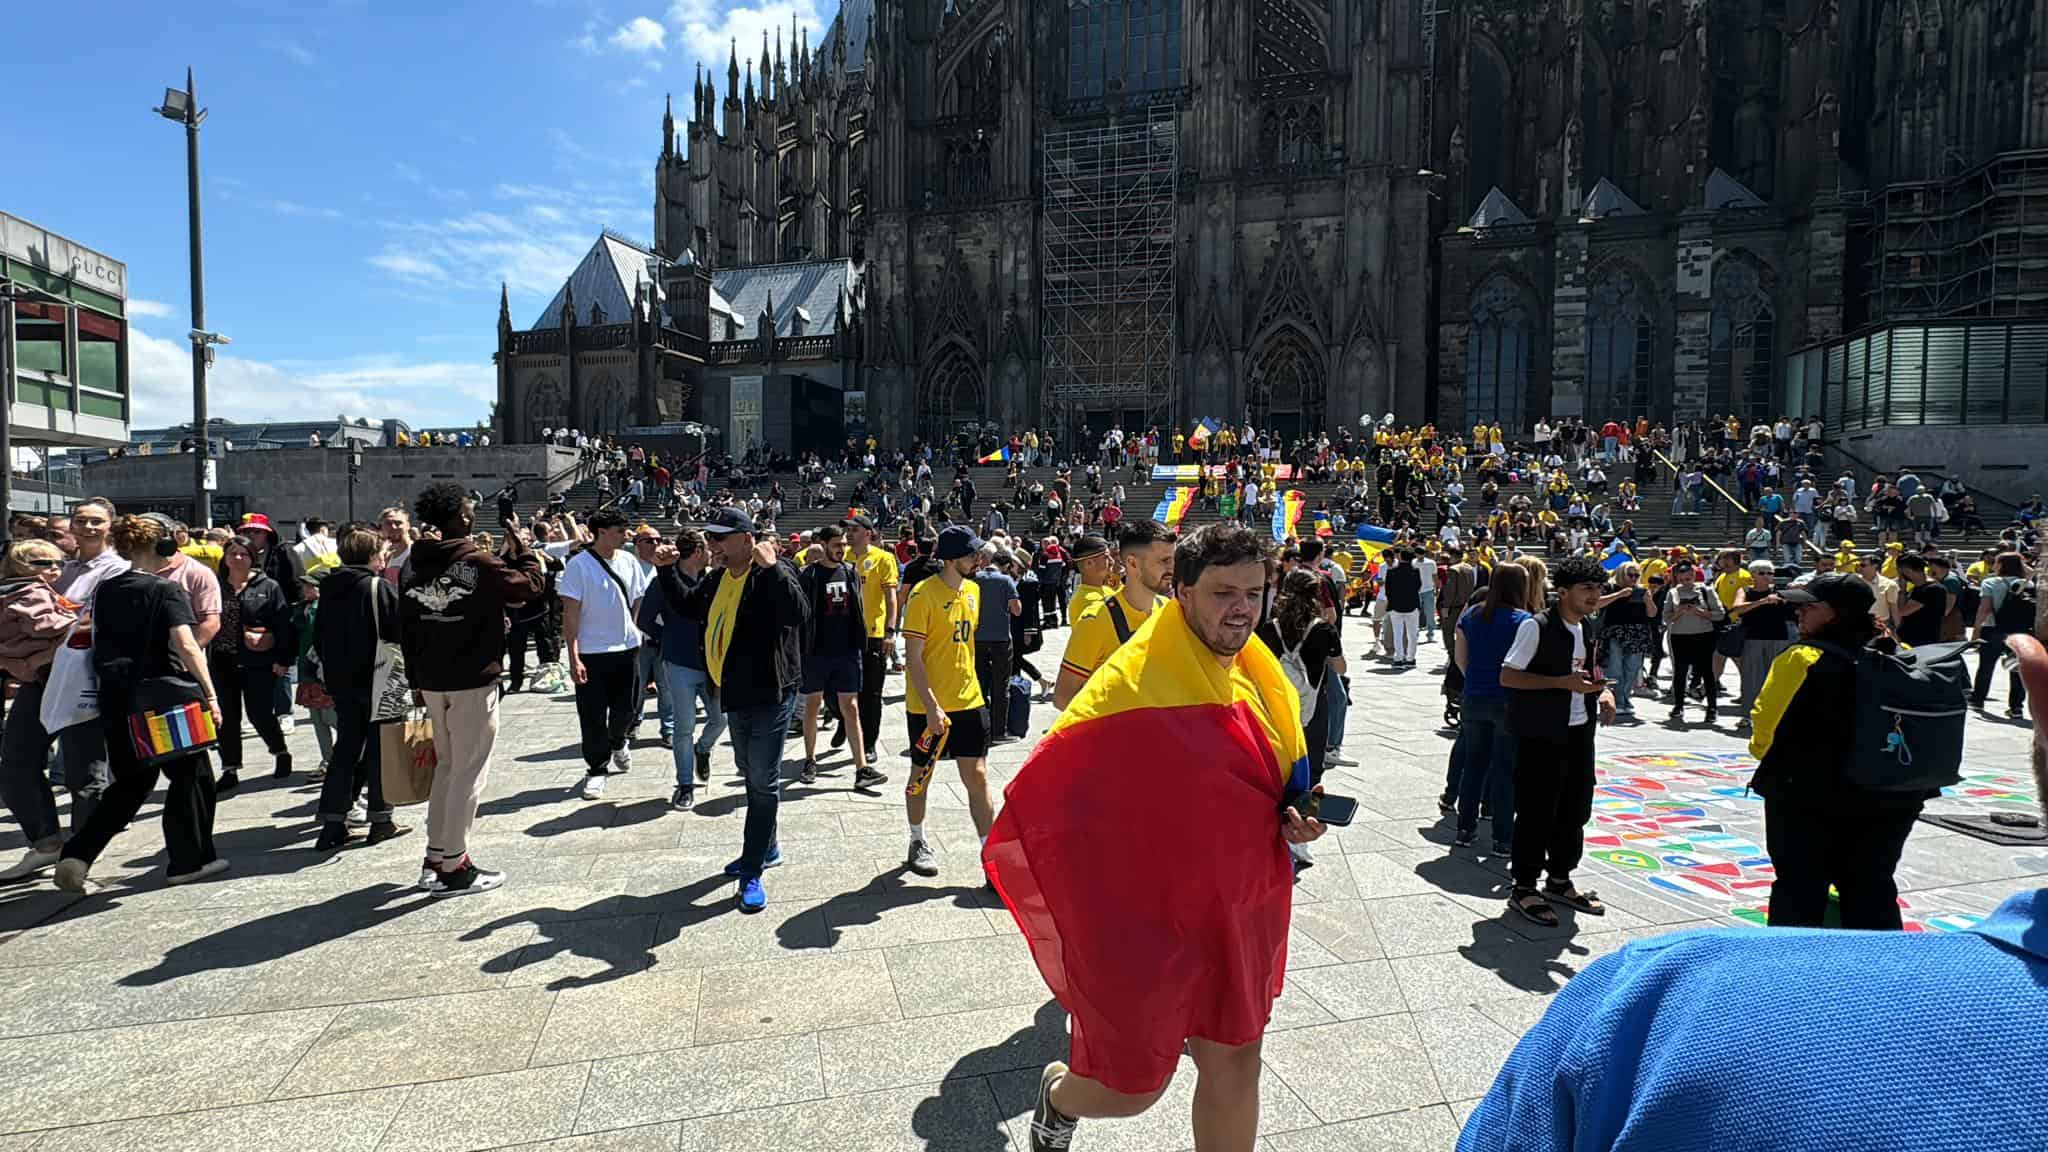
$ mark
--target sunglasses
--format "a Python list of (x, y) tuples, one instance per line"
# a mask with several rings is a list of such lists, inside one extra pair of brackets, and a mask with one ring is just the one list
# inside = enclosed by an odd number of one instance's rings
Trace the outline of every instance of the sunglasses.
[(38, 569), (59, 568), (65, 563), (61, 559), (40, 558), (26, 560), (27, 566)]

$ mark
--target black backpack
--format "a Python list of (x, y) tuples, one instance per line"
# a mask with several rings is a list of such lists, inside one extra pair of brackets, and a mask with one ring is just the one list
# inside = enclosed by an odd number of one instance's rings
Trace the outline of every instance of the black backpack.
[(1993, 624), (1997, 630), (2007, 633), (2032, 633), (2037, 617), (2036, 587), (2032, 581), (2019, 581), (2008, 585), (2005, 597), (1994, 613)]
[(1855, 665), (1856, 710), (1850, 728), (1852, 746), (1845, 775), (1857, 786), (1878, 792), (1925, 792), (1960, 782), (1965, 723), (1971, 680), (1962, 653), (1974, 646), (1967, 642), (1929, 644), (1888, 653), (1867, 649), (1852, 651), (1830, 644), (1808, 640), (1809, 644)]

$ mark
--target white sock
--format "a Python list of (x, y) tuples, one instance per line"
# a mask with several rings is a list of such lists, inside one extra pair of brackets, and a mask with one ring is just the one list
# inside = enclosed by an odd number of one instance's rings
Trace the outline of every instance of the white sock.
[(925, 837), (924, 826), (920, 823), (911, 823), (909, 827), (911, 838), (914, 842), (925, 842)]

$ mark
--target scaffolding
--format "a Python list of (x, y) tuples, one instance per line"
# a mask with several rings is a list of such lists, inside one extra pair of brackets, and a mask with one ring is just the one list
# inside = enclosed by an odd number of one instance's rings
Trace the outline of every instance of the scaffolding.
[(2048, 149), (2003, 153), (1970, 170), (1945, 179), (1893, 183), (1883, 188), (1857, 223), (1863, 323), (1905, 318), (1975, 318), (2040, 315), (2048, 308)]
[(1148, 421), (1164, 420), (1174, 374), (1177, 311), (1175, 234), (1178, 157), (1176, 120), (1171, 105), (1163, 105), (1125, 122), (1081, 129), (1047, 131), (1044, 142), (1041, 254), (1042, 282), (1041, 316), (1048, 408), (1071, 412), (1144, 411)]

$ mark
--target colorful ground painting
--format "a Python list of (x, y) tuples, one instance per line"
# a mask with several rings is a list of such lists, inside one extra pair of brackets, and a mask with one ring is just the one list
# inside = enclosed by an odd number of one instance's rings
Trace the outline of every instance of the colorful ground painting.
[[(1746, 790), (1756, 762), (1743, 753), (1678, 752), (1633, 754), (1604, 758), (1597, 763), (1593, 823), (1586, 836), (1587, 855), (1662, 899), (1684, 906), (1700, 906), (1760, 927), (1767, 922), (1769, 890), (1775, 873), (1764, 846), (1762, 799)], [(2039, 811), (2031, 780), (2006, 774), (1973, 773), (1934, 804), (1942, 809), (1969, 812), (2024, 808)], [(1900, 897), (1907, 931), (1958, 931), (1974, 926), (1982, 917), (1981, 910), (1955, 905), (1925, 893)]]

